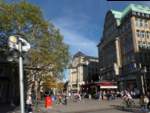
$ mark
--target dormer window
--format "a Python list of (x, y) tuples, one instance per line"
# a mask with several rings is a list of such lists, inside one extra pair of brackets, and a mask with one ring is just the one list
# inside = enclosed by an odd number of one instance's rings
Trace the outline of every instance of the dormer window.
[(140, 13), (138, 11), (137, 15), (140, 16)]

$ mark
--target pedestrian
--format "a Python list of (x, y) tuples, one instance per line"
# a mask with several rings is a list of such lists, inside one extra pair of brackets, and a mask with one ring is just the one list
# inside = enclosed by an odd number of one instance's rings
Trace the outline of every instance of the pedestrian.
[(147, 113), (148, 111), (147, 104), (148, 106), (149, 101), (148, 97), (146, 95), (142, 95), (140, 99), (141, 110), (142, 112)]
[(103, 93), (103, 99), (106, 100), (107, 100), (106, 94), (106, 90), (104, 90)]
[(81, 101), (82, 100), (80, 92), (78, 95), (79, 97), (79, 101)]
[(61, 104), (62, 104), (62, 96), (60, 95), (58, 95), (58, 103)]
[(101, 95), (103, 101), (104, 98), (104, 91), (101, 91)]
[(147, 107), (150, 111), (150, 91), (149, 93), (148, 91), (147, 96), (149, 100), (148, 105), (147, 103)]
[(91, 99), (92, 98), (90, 92), (89, 95), (89, 99)]
[(69, 99), (71, 99), (71, 92), (68, 93)]
[(102, 91), (98, 92), (98, 99), (100, 102), (101, 98), (101, 92)]
[(148, 99), (147, 95), (144, 95), (144, 108), (147, 109), (148, 109), (149, 97)]
[(140, 107), (143, 108), (144, 108), (144, 95), (141, 95), (139, 101)]
[(32, 111), (32, 99), (31, 95), (28, 95), (26, 102), (27, 109), (27, 113), (32, 113), (33, 109)]
[(67, 95), (65, 95), (64, 98), (64, 105), (67, 105)]

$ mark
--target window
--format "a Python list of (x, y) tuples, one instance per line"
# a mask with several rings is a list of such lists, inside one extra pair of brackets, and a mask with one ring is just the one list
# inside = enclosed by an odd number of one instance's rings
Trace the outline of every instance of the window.
[(136, 21), (136, 26), (139, 27), (139, 19), (137, 17), (135, 21)]
[(144, 20), (140, 19), (140, 27), (144, 26), (143, 25), (143, 21)]
[(145, 15), (143, 12), (142, 14), (143, 18)]
[(145, 33), (143, 32), (145, 31), (141, 31), (141, 38), (144, 38)]
[(139, 18), (137, 18), (135, 19), (136, 25), (136, 27), (141, 27), (148, 28), (149, 24), (148, 25), (148, 20)]
[(145, 28), (148, 28), (148, 22), (149, 21), (145, 20)]
[(149, 18), (149, 14), (145, 14), (147, 15), (145, 16)]
[(138, 12), (137, 11), (137, 15), (140, 16), (140, 13)]
[(136, 32), (137, 37), (140, 37), (140, 31), (138, 29)]
[(146, 38), (150, 38), (150, 32), (146, 32)]
[(145, 32), (145, 37), (148, 38), (149, 38), (148, 32)]
[(148, 32), (148, 38), (150, 38), (150, 32)]
[(137, 30), (136, 32), (136, 36), (142, 38), (147, 37), (145, 38), (149, 38), (150, 37), (150, 33), (148, 32), (141, 31)]

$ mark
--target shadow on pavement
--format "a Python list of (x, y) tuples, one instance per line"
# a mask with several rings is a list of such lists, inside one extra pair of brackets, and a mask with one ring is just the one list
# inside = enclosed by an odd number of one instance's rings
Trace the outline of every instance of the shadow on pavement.
[(58, 110), (57, 112), (62, 113), (90, 113), (97, 112), (106, 111), (106, 113), (109, 113), (107, 112), (112, 110), (112, 108), (102, 108), (104, 109), (100, 108), (98, 109), (93, 109), (87, 110), (75, 111), (71, 111), (63, 112)]
[(126, 108), (120, 105), (109, 105), (112, 107), (117, 110), (129, 112), (134, 112), (135, 110), (135, 108)]

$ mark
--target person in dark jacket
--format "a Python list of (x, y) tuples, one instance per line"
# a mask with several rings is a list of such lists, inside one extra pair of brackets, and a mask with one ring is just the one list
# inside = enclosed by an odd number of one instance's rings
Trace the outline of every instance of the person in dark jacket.
[(64, 99), (64, 104), (67, 105), (67, 96), (65, 94)]
[(147, 103), (147, 107), (150, 111), (150, 92), (147, 92), (147, 96), (149, 100), (148, 105)]

